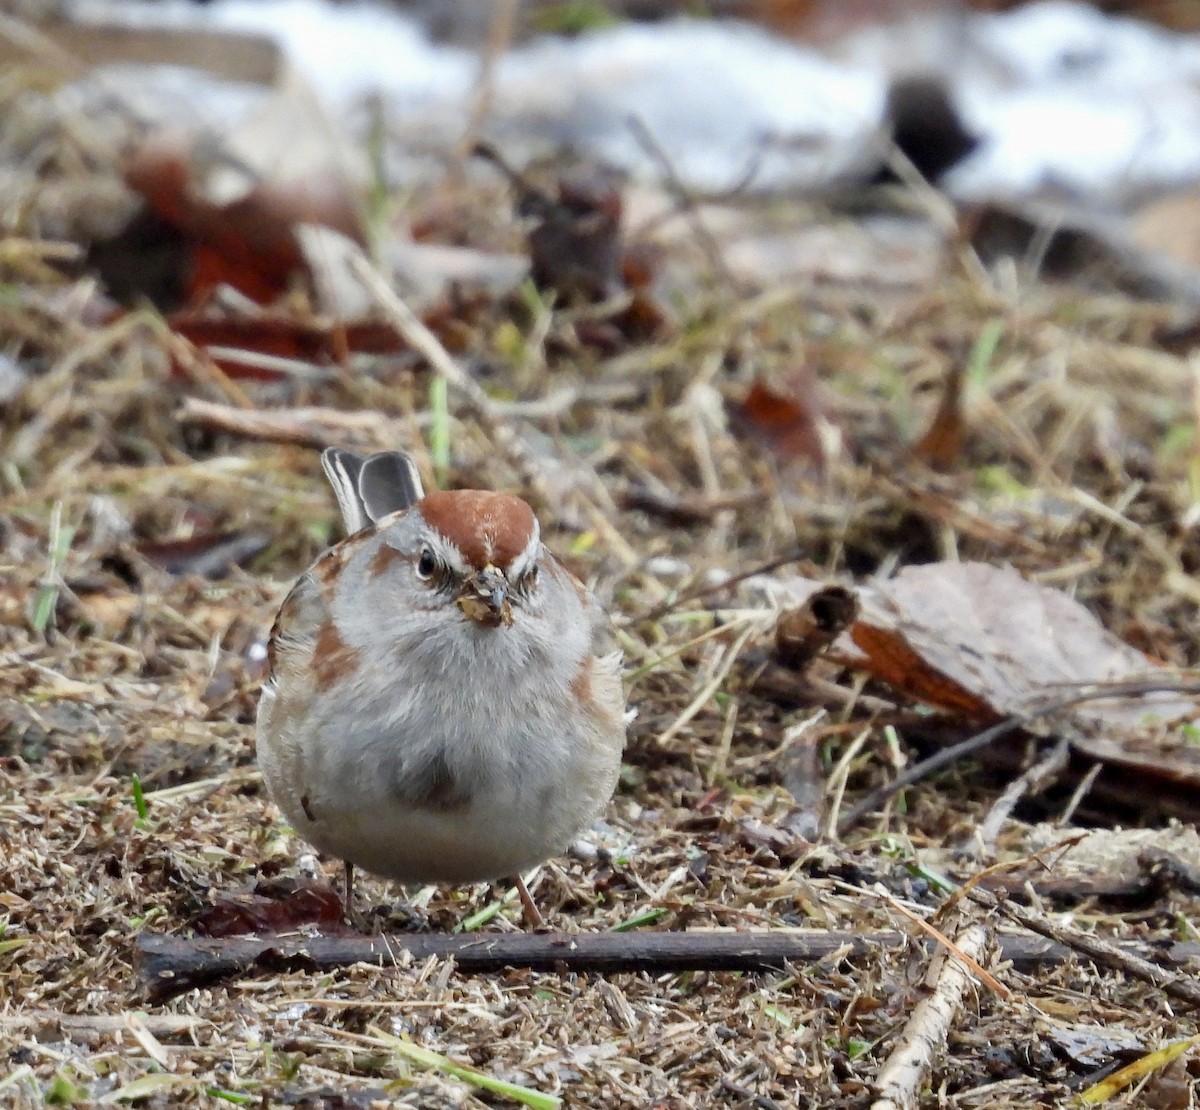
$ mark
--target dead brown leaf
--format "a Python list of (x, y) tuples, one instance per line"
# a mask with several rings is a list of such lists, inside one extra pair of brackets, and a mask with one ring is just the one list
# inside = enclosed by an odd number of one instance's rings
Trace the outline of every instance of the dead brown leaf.
[(282, 879), (272, 882), (260, 882), (251, 893), (223, 893), (195, 922), (196, 931), (207, 937), (224, 937), (246, 934), (262, 935), (293, 931), (302, 926), (316, 926), (327, 932), (344, 932), (342, 902), (335, 890), (327, 883)]
[(802, 365), (789, 374), (781, 389), (757, 380), (740, 403), (731, 406), (734, 425), (746, 437), (762, 443), (781, 464), (804, 463), (820, 473), (825, 470), (830, 456), (829, 444), (837, 441), (836, 432), (825, 413), (814, 371), (810, 366)]
[[(1118, 682), (1168, 673), (1105, 629), (1086, 608), (1062, 592), (1029, 581), (1010, 568), (978, 563), (940, 563), (905, 568), (897, 577), (862, 594), (863, 612), (849, 634), (863, 656), (859, 664), (915, 699), (979, 719), (1025, 713), (1036, 703), (1092, 685)], [(1133, 727), (1151, 721), (1168, 722), (1196, 714), (1197, 704), (1191, 697), (1169, 694), (1138, 702), (1135, 709), (1095, 705), (1076, 714), (1100, 725)]]

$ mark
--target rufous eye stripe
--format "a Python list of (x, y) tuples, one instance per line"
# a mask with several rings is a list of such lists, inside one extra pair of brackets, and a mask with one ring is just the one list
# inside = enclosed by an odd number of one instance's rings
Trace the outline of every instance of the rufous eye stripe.
[(391, 567), (398, 562), (414, 563), (413, 557), (405, 554), (385, 542), (381, 542), (377, 550), (369, 561), (367, 570), (370, 577), (375, 578), (383, 574)]

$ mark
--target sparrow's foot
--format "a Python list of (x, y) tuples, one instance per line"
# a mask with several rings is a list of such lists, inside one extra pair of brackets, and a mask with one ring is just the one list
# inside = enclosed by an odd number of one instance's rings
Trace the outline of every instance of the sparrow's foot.
[(365, 916), (357, 912), (354, 895), (354, 864), (348, 861), (344, 861), (342, 902), (345, 921), (352, 928), (363, 934), (369, 933), (369, 924)]

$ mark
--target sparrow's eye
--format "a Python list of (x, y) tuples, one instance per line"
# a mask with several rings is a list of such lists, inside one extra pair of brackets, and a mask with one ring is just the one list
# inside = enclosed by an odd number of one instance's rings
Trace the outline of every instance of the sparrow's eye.
[(416, 568), (416, 573), (419, 578), (423, 580), (428, 580), (432, 577), (438, 566), (438, 560), (430, 548), (423, 548), (420, 553)]
[(536, 586), (539, 579), (539, 567), (535, 565), (521, 576), (519, 583), (519, 589), (525, 592), (531, 592)]

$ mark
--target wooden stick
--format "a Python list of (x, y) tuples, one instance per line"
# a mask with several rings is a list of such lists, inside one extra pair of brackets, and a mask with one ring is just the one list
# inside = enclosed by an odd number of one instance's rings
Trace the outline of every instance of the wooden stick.
[[(972, 981), (971, 969), (952, 951), (941, 949), (935, 958), (937, 969), (932, 991), (918, 1003), (890, 1055), (878, 1073), (875, 1084), (878, 1097), (872, 1104), (871, 1110), (915, 1110), (932, 1066), (935, 1052), (944, 1049), (950, 1029), (963, 1004), (965, 994)], [(989, 930), (981, 923), (971, 923), (956, 936), (956, 944), (961, 953), (978, 966), (986, 962), (990, 936)]]
[[(212, 982), (254, 972), (305, 970), (318, 973), (363, 962), (383, 967), (435, 957), (454, 960), (464, 973), (493, 973), (509, 967), (551, 972), (634, 973), (662, 974), (689, 971), (760, 971), (784, 968), (789, 962), (808, 963), (832, 957), (859, 957), (881, 948), (909, 943), (909, 937), (896, 931), (865, 934), (817, 930), (759, 930), (743, 932), (688, 932), (567, 934), (563, 933), (463, 934), (395, 934), (369, 937), (283, 936), (264, 938), (192, 939), (148, 933), (137, 938), (137, 959), (140, 977), (152, 1001), (160, 1001)], [(1062, 962), (1073, 953), (1070, 947), (1024, 933), (999, 937), (1000, 957), (1026, 969), (1042, 964)], [(1121, 947), (1139, 958), (1153, 954), (1160, 960), (1178, 964), (1200, 956), (1200, 943), (1180, 943), (1164, 949), (1132, 944)]]
[(343, 445), (373, 450), (386, 449), (407, 441), (412, 429), (403, 421), (372, 411), (348, 413), (328, 408), (314, 407), (251, 411), (195, 398), (185, 398), (175, 417), (182, 422), (250, 439), (316, 448)]
[(1200, 984), (1190, 977), (1180, 977), (1158, 962), (1151, 962), (1158, 950), (1141, 946), (1136, 947), (1084, 933), (1055, 922), (1035, 909), (977, 887), (967, 890), (967, 896), (980, 905), (1008, 917), (1031, 931), (1085, 956), (1098, 966), (1121, 972), (1130, 977), (1151, 985), (1170, 997), (1200, 1008)]

